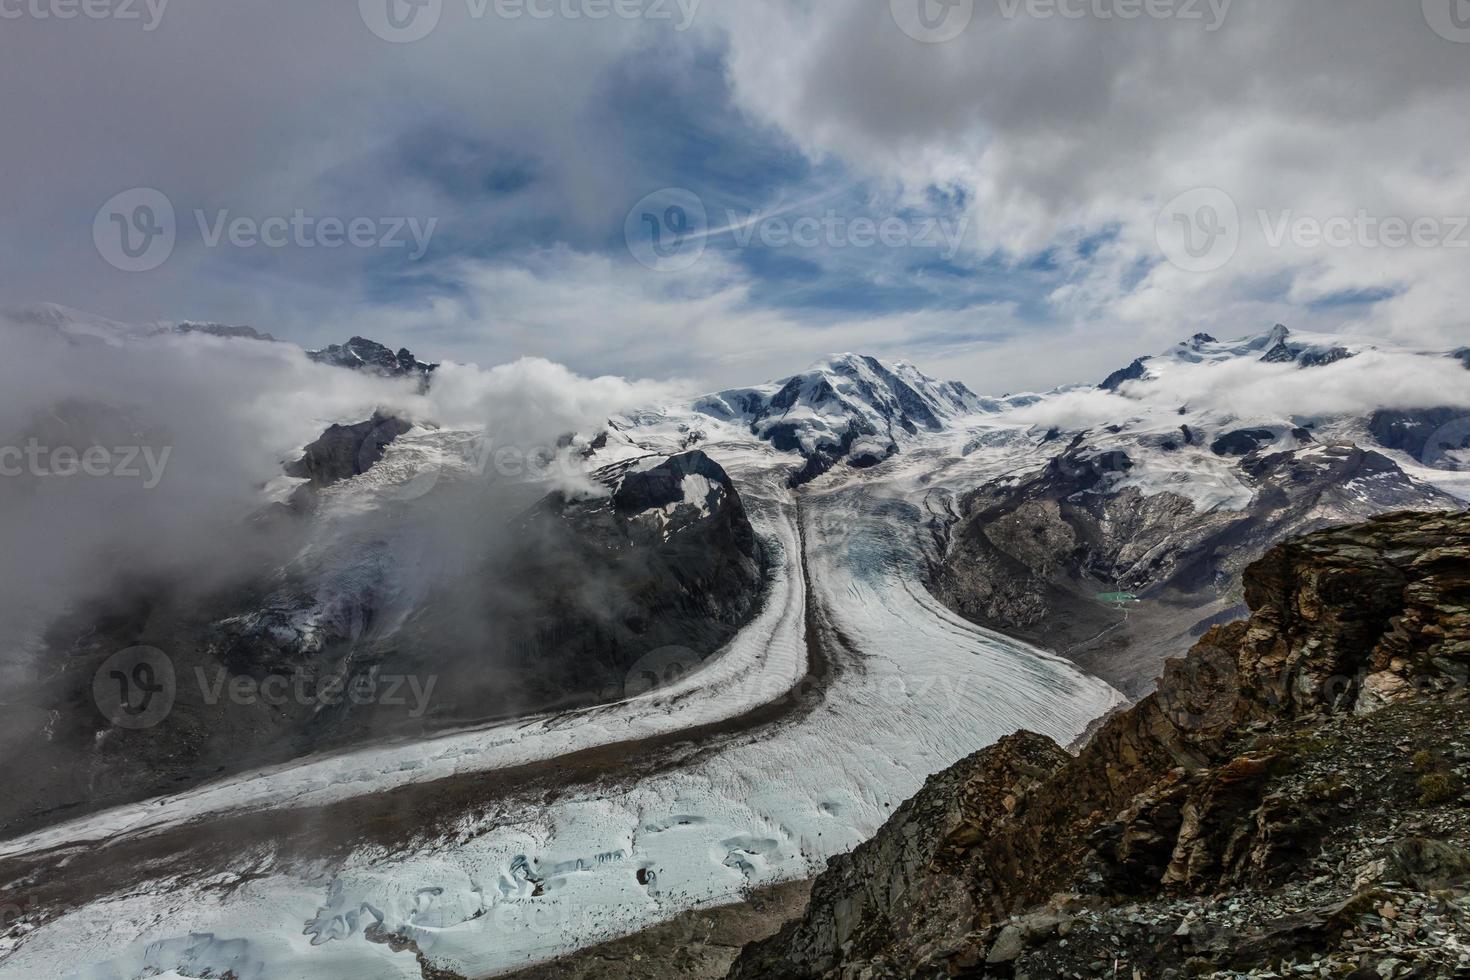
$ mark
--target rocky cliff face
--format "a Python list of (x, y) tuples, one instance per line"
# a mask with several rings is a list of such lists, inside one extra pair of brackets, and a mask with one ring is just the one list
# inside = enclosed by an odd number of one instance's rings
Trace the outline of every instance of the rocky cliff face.
[(389, 445), (412, 428), (411, 424), (392, 416), (375, 413), (371, 419), (352, 425), (334, 424), (328, 428), (318, 440), (305, 447), (303, 456), (285, 467), (286, 476), (307, 480), (312, 488), (326, 487), (365, 473), (383, 457)]
[[(760, 604), (763, 557), (739, 493), (724, 469), (700, 451), (618, 464), (597, 474), (605, 487), (575, 495), (557, 491), (480, 542), (474, 527), (463, 528), (474, 557), (470, 566), (405, 565), (419, 550), (389, 541), (392, 520), (363, 537), (312, 539), (310, 514), (287, 510), (259, 532), (285, 540), (287, 561), (273, 550), (258, 572), (215, 589), (177, 581), (131, 581), (54, 624), (47, 637), (53, 669), (34, 690), (12, 690), (11, 697), (50, 716), (50, 723), (14, 751), (30, 763), (11, 777), (12, 792), (0, 806), (0, 831), (19, 832), (41, 822), (176, 789), (228, 773), (384, 736), (405, 736), (546, 709), (618, 700), (692, 668), (726, 643)], [(331, 430), (304, 457), (302, 475), (321, 483), (343, 480), (403, 422), (378, 420)], [(108, 714), (113, 700), (140, 709), (142, 688), (162, 708), (155, 718)], [(126, 651), (145, 651), (116, 669), (110, 659)], [(408, 520), (417, 501), (409, 501), (392, 519)]]
[(1244, 575), (1250, 619), (1214, 628), (1180, 661), (1170, 661), (1156, 693), (1107, 721), (1075, 759), (1039, 736), (1021, 732), (935, 776), (867, 845), (834, 861), (816, 882), (808, 912), (771, 939), (747, 948), (731, 972), (733, 978), (1028, 977), (1342, 976), (1356, 979), (1461, 976), (1470, 960), (1470, 799), (1463, 793), (1470, 745), (1464, 688), (1470, 672), (1470, 515), (1402, 514), (1315, 534), (1276, 547)]
[(418, 379), (421, 390), (426, 390), (433, 374), (440, 365), (420, 361), (405, 347), (395, 353), (389, 348), (374, 341), (354, 336), (345, 345), (331, 345), (321, 350), (307, 352), (307, 357), (316, 362), (365, 372), (384, 377), (405, 377)]
[(942, 431), (958, 417), (997, 408), (1002, 402), (978, 397), (961, 383), (936, 381), (906, 363), (887, 364), (873, 357), (841, 354), (788, 379), (757, 387), (733, 389), (706, 396), (695, 403), (694, 410), (700, 416), (747, 426), (751, 433), (781, 451), (801, 454), (802, 466), (791, 474), (792, 486), (806, 485), (844, 462), (857, 470), (872, 467), (900, 453), (902, 445), (920, 434)]
[[(1147, 692), (1165, 656), (1187, 645), (1220, 617), (1233, 618), (1241, 611), (1240, 576), (1246, 565), (1289, 536), (1397, 510), (1461, 509), (1461, 502), (1411, 478), (1383, 454), (1346, 444), (1317, 444), (1306, 431), (1281, 437), (1284, 445), (1253, 448), (1231, 467), (1253, 499), (1241, 509), (1204, 509), (1176, 492), (1148, 492), (1132, 483), (1133, 461), (1126, 451), (1103, 452), (1081, 436), (1041, 471), (1021, 479), (1007, 478), (981, 487), (960, 500), (958, 521), (941, 545), (943, 559), (931, 574), (931, 589), (953, 609), (977, 623), (1060, 651), (1135, 698)], [(1204, 452), (1197, 434), (1184, 428), (1172, 453)]]
[[(488, 678), (483, 661), (461, 657), (445, 676), (444, 712), (464, 714), (472, 705), (494, 705), (503, 713), (539, 711), (621, 699), (695, 668), (729, 641), (760, 604), (764, 558), (738, 491), (724, 469), (698, 450), (669, 457), (652, 457), (611, 466), (596, 473), (609, 492), (603, 496), (552, 494), (526, 515), (515, 532), (514, 545), (485, 571), (449, 594), (433, 597), (409, 624), (399, 644), (451, 660), (456, 649), (476, 649), (495, 666)], [(482, 609), (481, 620), (493, 625), (493, 636), (467, 636), (447, 628), (438, 610), (445, 607)]]

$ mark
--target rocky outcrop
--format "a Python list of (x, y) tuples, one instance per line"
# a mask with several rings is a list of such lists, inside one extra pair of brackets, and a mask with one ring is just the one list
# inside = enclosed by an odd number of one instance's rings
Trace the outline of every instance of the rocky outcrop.
[(384, 377), (405, 377), (418, 379), (421, 390), (426, 390), (433, 374), (440, 365), (420, 361), (405, 347), (395, 353), (389, 348), (374, 341), (354, 336), (344, 345), (332, 345), (320, 350), (307, 352), (307, 357), (316, 362), (365, 372)]
[[(47, 821), (186, 787), (205, 779), (382, 737), (406, 737), (540, 710), (617, 700), (691, 669), (723, 646), (759, 607), (763, 591), (763, 554), (736, 486), (717, 462), (698, 451), (617, 464), (596, 474), (605, 486), (552, 494), (511, 521), (486, 513), (483, 528), (465, 526), (465, 563), (405, 565), (421, 555), (410, 505), (358, 538), (311, 537), (313, 522), (302, 519), (258, 529), (261, 537), (286, 539), (226, 585), (170, 580), (128, 581), (55, 623), (47, 638), (52, 670), (38, 690), (12, 690), (13, 697), (52, 721), (13, 749), (33, 760), (0, 807), (0, 831), (17, 832)], [(305, 472), (322, 481), (350, 470), (375, 437), (361, 425), (330, 431)], [(133, 691), (160, 683), (165, 712), (142, 727), (103, 712), (96, 691)], [(142, 672), (101, 670), (119, 651), (152, 648)]]
[(285, 467), (287, 476), (308, 480), (311, 488), (320, 489), (365, 473), (384, 456), (389, 445), (413, 427), (402, 419), (376, 412), (371, 419), (354, 425), (334, 424), (317, 440), (305, 448), (303, 456)]
[(1369, 418), (1369, 431), (1378, 442), (1386, 448), (1404, 452), (1427, 465), (1446, 468), (1446, 453), (1470, 447), (1470, 410), (1446, 407), (1407, 410), (1379, 410)]
[(1218, 456), (1246, 456), (1275, 441), (1276, 435), (1271, 429), (1243, 429), (1230, 432), (1215, 440), (1211, 446), (1211, 451)]
[[(609, 496), (553, 494), (525, 518), (491, 588), (479, 588), (473, 600), (485, 606), (487, 620), (498, 624), (501, 670), (495, 686), (506, 710), (541, 710), (617, 699), (630, 692), (626, 686), (646, 684), (644, 666), (660, 681), (669, 674), (692, 669), (723, 646), (758, 607), (762, 590), (764, 557), (735, 485), (722, 467), (700, 450), (665, 458), (656, 457), (604, 469), (597, 474), (609, 487)], [(534, 583), (534, 589), (516, 588), (505, 583)]]
[(1134, 360), (1128, 367), (1119, 370), (1110, 375), (1100, 384), (1100, 388), (1111, 391), (1117, 391), (1125, 382), (1141, 380), (1149, 376), (1145, 357)]
[(998, 407), (1002, 402), (980, 398), (959, 382), (939, 382), (905, 363), (889, 364), (873, 357), (841, 353), (805, 372), (767, 385), (723, 391), (699, 399), (693, 408), (701, 416), (747, 426), (751, 433), (780, 451), (800, 454), (802, 464), (789, 477), (793, 488), (811, 482), (844, 462), (856, 469), (870, 468), (899, 453), (903, 444), (919, 434), (943, 431), (954, 419)]
[[(1163, 659), (1201, 634), (1212, 618), (1241, 604), (1238, 582), (1244, 567), (1286, 537), (1395, 510), (1462, 509), (1460, 501), (1411, 479), (1386, 456), (1349, 445), (1309, 443), (1300, 449), (1252, 452), (1234, 464), (1242, 484), (1254, 497), (1246, 508), (1202, 510), (1191, 500), (1160, 487), (1149, 493), (1132, 479), (1135, 467), (1127, 452), (1094, 450), (1081, 436), (1039, 472), (1019, 479), (1007, 477), (975, 490), (958, 503), (959, 519), (942, 541), (929, 586), (942, 601), (969, 620), (1059, 651), (1135, 698), (1150, 691)], [(1201, 436), (1192, 430), (1181, 437), (1195, 444)]]
[(174, 332), (184, 334), (201, 334), (228, 339), (247, 339), (274, 343), (277, 339), (270, 334), (245, 325), (231, 325), (216, 323), (190, 322), (186, 321), (174, 325)]
[(1341, 976), (1390, 978), (1456, 976), (1470, 930), (1463, 904), (1470, 891), (1470, 800), (1461, 798), (1470, 750), (1464, 687), (1470, 671), (1470, 515), (1403, 514), (1312, 535), (1275, 548), (1244, 577), (1251, 619), (1214, 629), (1180, 661), (1171, 661), (1156, 693), (1107, 721), (1075, 759), (1034, 734), (1015, 735), (934, 777), (868, 843), (832, 864), (816, 882), (808, 912), (773, 938), (745, 949), (732, 978), (1029, 977)]

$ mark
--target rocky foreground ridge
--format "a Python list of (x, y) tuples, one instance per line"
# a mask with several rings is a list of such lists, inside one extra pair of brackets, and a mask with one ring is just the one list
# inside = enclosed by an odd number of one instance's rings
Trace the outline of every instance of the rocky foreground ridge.
[(1354, 979), (1470, 976), (1470, 798), (1463, 782), (1470, 765), (1470, 708), (1463, 694), (1470, 667), (1470, 515), (1401, 514), (1313, 534), (1276, 547), (1244, 574), (1250, 619), (1213, 628), (1181, 661), (1170, 661), (1156, 693), (1109, 720), (1076, 758), (1041, 736), (1021, 732), (937, 775), (864, 846), (833, 861), (815, 884), (808, 911), (773, 937), (744, 949), (731, 978), (1028, 977), (1350, 977)]

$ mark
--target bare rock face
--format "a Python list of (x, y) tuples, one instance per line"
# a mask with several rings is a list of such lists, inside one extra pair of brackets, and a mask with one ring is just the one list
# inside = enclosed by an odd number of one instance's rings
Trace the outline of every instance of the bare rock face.
[(1470, 937), (1464, 913), (1444, 904), (1470, 895), (1470, 805), (1462, 798), (1470, 755), (1470, 708), (1463, 695), (1470, 663), (1470, 514), (1401, 514), (1280, 544), (1245, 574), (1250, 620), (1215, 628), (1182, 660), (1170, 662), (1156, 693), (1108, 720), (1075, 759), (1035, 734), (1015, 735), (939, 774), (853, 855), (836, 859), (816, 882), (807, 914), (770, 939), (747, 948), (730, 973), (733, 978), (991, 977), (1254, 975), (1439, 977), (1462, 966), (1454, 947)]
[(382, 459), (389, 445), (412, 428), (411, 424), (395, 417), (376, 412), (370, 420), (351, 425), (334, 424), (316, 441), (306, 447), (303, 456), (285, 467), (286, 475), (308, 480), (313, 488), (321, 488), (361, 475)]
[[(557, 491), (483, 540), (483, 552), (424, 582), (424, 592), (404, 594), (402, 560), (376, 528), (362, 540), (339, 540), (322, 564), (297, 560), (290, 521), (260, 533), (287, 535), (285, 551), (268, 550), (247, 576), (205, 589), (172, 579), (135, 582), (77, 610), (51, 627), (48, 652), (59, 666), (36, 690), (12, 691), (54, 719), (16, 751), (31, 763), (11, 777), (13, 791), (0, 805), (0, 830), (17, 833), (51, 820), (167, 792), (244, 769), (385, 737), (410, 737), (498, 718), (617, 700), (694, 668), (721, 648), (759, 608), (764, 588), (764, 555), (734, 482), (714, 460), (696, 451), (620, 464), (600, 471), (605, 491), (572, 496)], [(308, 452), (301, 472), (324, 484), (363, 464), (402, 423), (378, 420), (329, 430)], [(131, 727), (104, 712), (93, 682), (99, 675), (105, 684), (165, 684), (166, 712), (146, 727)], [(145, 648), (157, 653), (136, 676), (126, 671), (112, 681), (103, 667), (117, 652)]]
[[(1240, 573), (1273, 545), (1291, 536), (1396, 510), (1460, 509), (1460, 501), (1410, 478), (1387, 456), (1351, 445), (1313, 444), (1294, 450), (1251, 452), (1234, 464), (1254, 499), (1244, 509), (1199, 511), (1189, 499), (1171, 492), (1147, 493), (1127, 483), (1132, 464), (1124, 452), (1096, 453), (1081, 437), (1042, 470), (1021, 479), (1003, 479), (979, 488), (960, 501), (960, 520), (948, 533), (942, 558), (931, 571), (930, 587), (939, 599), (970, 620), (1060, 652), (1132, 696), (1147, 694), (1165, 656), (1202, 636), (1208, 627), (1243, 615)], [(1099, 599), (1106, 594), (1138, 598), (1125, 612)]]
[[(1369, 431), (1378, 442), (1387, 448), (1404, 451), (1429, 467), (1444, 469), (1457, 469), (1453, 454), (1470, 448), (1470, 412), (1453, 406), (1406, 410), (1379, 410), (1369, 418)], [(1470, 354), (1466, 354), (1466, 365), (1470, 368)]]
[(417, 379), (421, 390), (427, 390), (433, 374), (440, 365), (420, 361), (405, 347), (395, 353), (390, 348), (369, 339), (354, 336), (346, 344), (329, 346), (321, 350), (307, 352), (307, 356), (315, 362), (364, 372), (382, 377), (403, 377)]

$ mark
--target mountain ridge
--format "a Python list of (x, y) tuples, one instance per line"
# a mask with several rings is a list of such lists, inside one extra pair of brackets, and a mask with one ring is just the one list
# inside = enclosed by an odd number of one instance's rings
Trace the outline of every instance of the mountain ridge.
[(1182, 661), (1170, 661), (1157, 693), (1108, 720), (1075, 759), (1046, 739), (1021, 732), (933, 777), (870, 841), (832, 862), (815, 883), (807, 912), (769, 939), (747, 947), (730, 972), (730, 980), (1067, 976), (1269, 976), (1439, 977), (1465, 967), (1451, 937), (1463, 936), (1463, 922), (1442, 902), (1470, 895), (1470, 811), (1465, 808), (1465, 685), (1470, 668), (1470, 515), (1402, 514), (1317, 533), (1278, 546), (1244, 575), (1251, 619), (1213, 628)]

